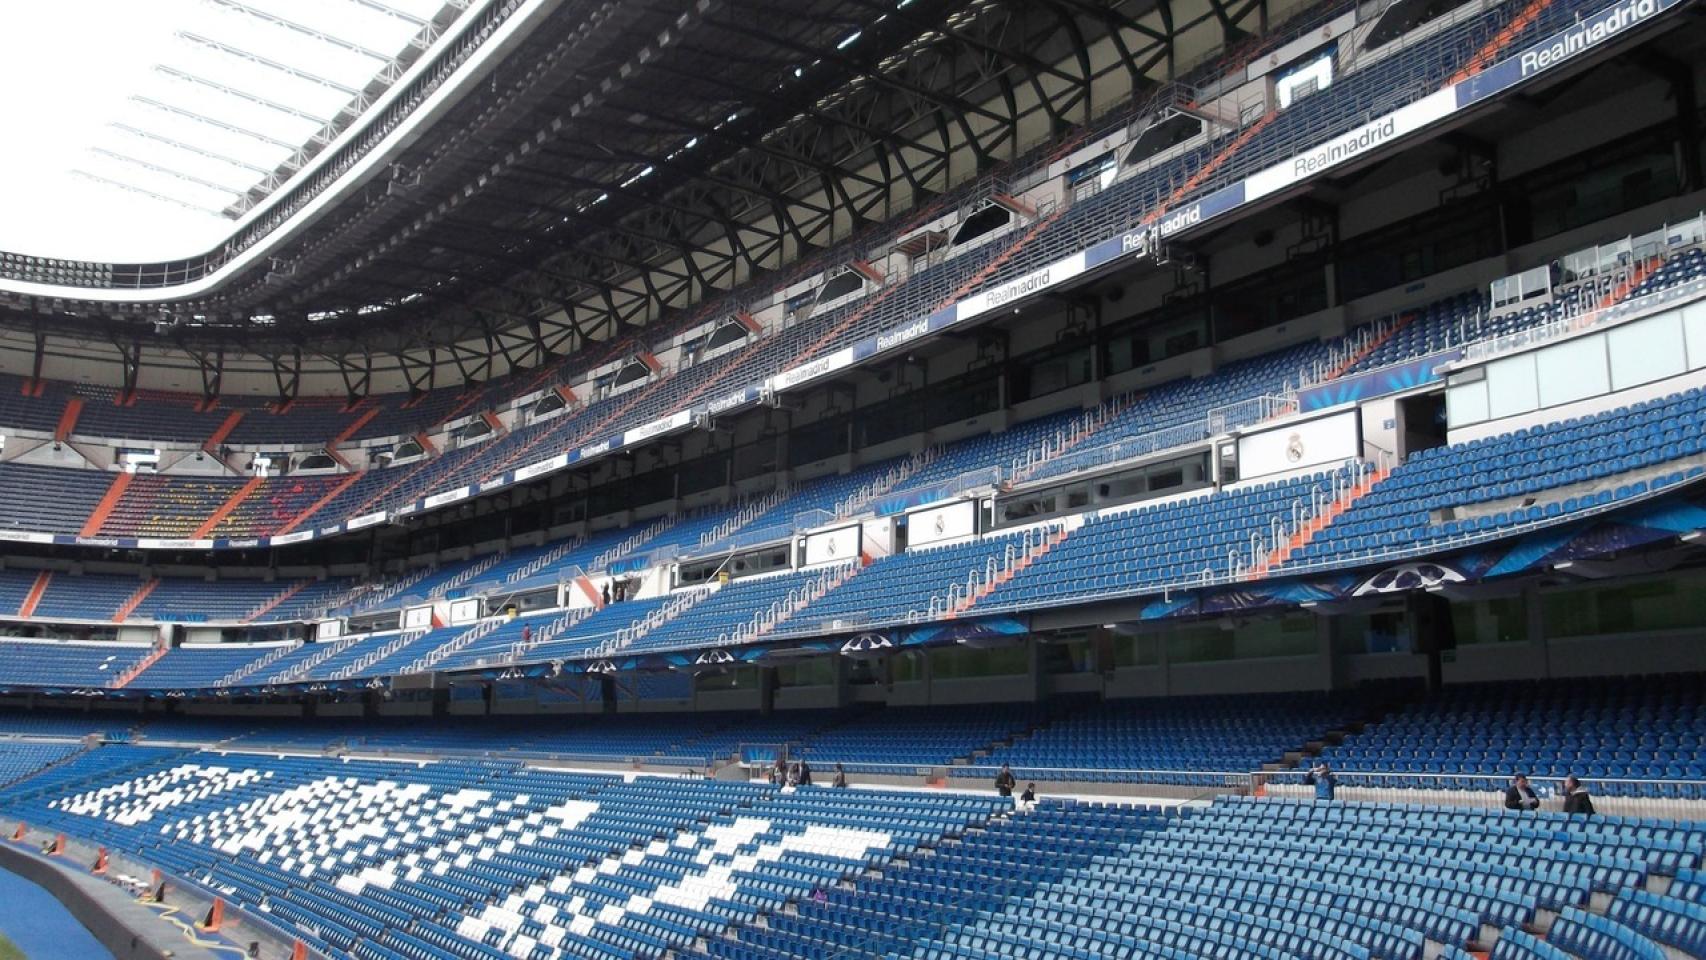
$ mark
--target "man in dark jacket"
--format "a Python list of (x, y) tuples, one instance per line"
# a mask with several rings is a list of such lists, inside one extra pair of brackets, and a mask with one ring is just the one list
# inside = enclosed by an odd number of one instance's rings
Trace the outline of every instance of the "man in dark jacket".
[(844, 789), (849, 786), (846, 774), (843, 765), (839, 762), (835, 764), (832, 785), (833, 788)]
[(1595, 811), (1589, 792), (1585, 787), (1573, 774), (1567, 776), (1563, 785), (1563, 813), (1588, 816), (1594, 815)]
[(1518, 773), (1505, 793), (1504, 807), (1509, 810), (1530, 811), (1537, 810), (1541, 804), (1538, 797), (1530, 786), (1526, 775)]
[(1006, 798), (1011, 798), (1016, 782), (1016, 778), (1010, 769), (1009, 765), (1004, 763), (995, 779), (995, 786), (999, 795)]

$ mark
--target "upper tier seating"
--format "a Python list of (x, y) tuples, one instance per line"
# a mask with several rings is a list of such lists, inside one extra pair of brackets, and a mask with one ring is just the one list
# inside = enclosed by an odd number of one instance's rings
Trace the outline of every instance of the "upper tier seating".
[(0, 643), (0, 685), (13, 685), (58, 688), (107, 687), (127, 670), (141, 661), (151, 651), (147, 645), (20, 640), (8, 639)]
[(101, 536), (185, 538), (192, 534), (233, 496), (246, 482), (240, 478), (171, 477), (152, 474), (137, 474), (99, 530)]
[[(7, 504), (6, 517), (1, 523), (9, 530), (78, 535), (112, 485), (114, 475), (101, 471), (51, 467), (8, 462), (0, 464), (0, 502)], [(52, 491), (52, 496), (43, 496), (43, 491)]]

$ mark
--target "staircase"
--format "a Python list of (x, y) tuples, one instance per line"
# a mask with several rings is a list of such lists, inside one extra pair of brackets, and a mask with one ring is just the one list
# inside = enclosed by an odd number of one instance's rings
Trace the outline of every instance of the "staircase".
[(1479, 73), (1495, 62), (1497, 58), (1548, 6), (1551, 0), (1531, 0), (1515, 17), (1467, 61), (1451, 78), (1450, 84), (1460, 83)]
[(232, 409), (216, 429), (202, 444), (202, 449), (207, 452), (212, 453), (216, 452), (221, 444), (227, 439), (246, 414), (243, 409)]
[(293, 597), (307, 587), (311, 581), (306, 579), (296, 581), (286, 589), (258, 607), (248, 613), (242, 621), (244, 623), (252, 623)]
[(198, 526), (192, 534), (192, 539), (201, 539), (207, 537), (251, 495), (265, 482), (263, 477), (256, 475), (250, 477), (247, 481)]
[(1139, 400), (1143, 394), (1135, 393), (1115, 398), (1088, 411), (1062, 427), (1040, 444), (1026, 451), (1024, 455), (1015, 459), (1010, 466), (1009, 475), (1012, 483), (1019, 483), (1029, 478), (1045, 463), (1081, 445), (1109, 423), (1115, 420)]
[(74, 394), (67, 399), (54, 431), (54, 439), (58, 442), (63, 442), (69, 439), (77, 424), (83, 404), (82, 398)]
[(932, 599), (931, 613), (945, 619), (953, 619), (969, 611), (980, 601), (1046, 555), (1071, 535), (1074, 525), (1063, 524), (1059, 526), (1027, 529), (1018, 548), (1010, 544), (1001, 557), (989, 559), (983, 570), (972, 572), (965, 581), (953, 585), (945, 598)]
[(1304, 546), (1390, 474), (1390, 468), (1360, 463), (1356, 467), (1357, 477), (1338, 488), (1318, 506), (1312, 507), (1310, 516), (1296, 515), (1288, 530), (1281, 520), (1275, 529), (1274, 546), (1265, 556), (1257, 560), (1245, 573), (1244, 580), (1259, 579), (1289, 561), (1293, 554)]
[(737, 645), (754, 641), (771, 633), (793, 616), (828, 593), (849, 581), (864, 568), (860, 562), (848, 562), (826, 570), (814, 580), (795, 588), (789, 594), (732, 631), (721, 634), (715, 642), (715, 646)]
[(80, 536), (87, 537), (96, 536), (121, 499), (135, 475), (127, 471), (122, 471), (116, 474), (110, 487), (88, 518), (79, 532)]
[(241, 666), (216, 682), (215, 687), (230, 687), (258, 673), (301, 648), (304, 644), (298, 643), (280, 645), (261, 658)]
[(507, 621), (502, 617), (493, 617), (481, 621), (428, 652), (403, 669), (401, 673), (428, 673), (432, 667), (496, 631)]
[(272, 683), (292, 683), (306, 679), (313, 669), (356, 644), (369, 638), (364, 633), (340, 639), (336, 641), (320, 644), (324, 649), (294, 666), (289, 671), (272, 676), (265, 682)]
[(114, 678), (107, 685), (107, 689), (123, 689), (138, 676), (166, 655), (169, 649), (168, 645), (161, 643), (155, 646), (143, 659)]
[(710, 586), (682, 591), (663, 605), (655, 609), (639, 622), (620, 628), (614, 637), (605, 641), (592, 651), (594, 656), (605, 657), (618, 653), (651, 631), (673, 620), (719, 589), (715, 584)]
[(1624, 278), (1596, 304), (1596, 312), (1608, 309), (1622, 302), (1656, 270), (1663, 264), (1662, 258), (1652, 257), (1634, 265)]
[(52, 573), (48, 571), (40, 571), (37, 576), (29, 591), (17, 612), (19, 617), (29, 617), (33, 614), (52, 579)]
[(329, 491), (308, 507), (302, 511), (283, 526), (273, 532), (272, 536), (280, 536), (290, 533), (353, 485), (365, 475), (365, 471), (357, 471), (347, 475)]
[(349, 679), (368, 667), (395, 654), (431, 632), (430, 630), (415, 630), (404, 632), (357, 659), (334, 675), (332, 679)]
[(563, 613), (550, 623), (535, 631), (531, 639), (523, 641), (519, 640), (508, 649), (507, 658), (510, 663), (520, 662), (531, 652), (544, 644), (549, 643), (592, 615), (596, 608), (577, 608)]
[(159, 584), (160, 582), (157, 578), (148, 580), (137, 589), (113, 615), (112, 622), (123, 622), (140, 606)]

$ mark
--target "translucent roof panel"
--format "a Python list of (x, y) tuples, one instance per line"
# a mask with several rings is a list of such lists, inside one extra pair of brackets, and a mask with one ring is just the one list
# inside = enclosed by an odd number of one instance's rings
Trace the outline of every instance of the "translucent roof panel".
[(50, 3), (0, 3), (0, 35), (13, 40), (0, 64), (0, 88), (9, 92), (0, 113), (9, 146), (0, 152), (0, 250), (58, 258), (144, 262), (196, 255), (214, 249), (230, 232), (240, 199), (290, 160), (349, 110), (358, 92), (370, 86), (447, 6), (443, 0), (55, 0)]

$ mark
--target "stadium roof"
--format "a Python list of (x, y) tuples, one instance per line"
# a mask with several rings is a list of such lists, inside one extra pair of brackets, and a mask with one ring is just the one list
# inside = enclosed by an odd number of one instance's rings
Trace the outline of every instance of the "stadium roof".
[(18, 138), (0, 157), (0, 248), (46, 257), (119, 261), (159, 260), (201, 253), (226, 240), (236, 219), (276, 188), (368, 106), (469, 4), (461, 0), (261, 0), (152, 0), (140, 4), (107, 0), (60, 0), (0, 7), (0, 33), (14, 39), (0, 65), (0, 84), (10, 92), (5, 121)]
[[(397, 88), (408, 93), (374, 119), (357, 119), (345, 138), (386, 123), (338, 177), (300, 176), (257, 205), (233, 239), (196, 259), (166, 264), (95, 266), (84, 297), (56, 289), (17, 290), (0, 269), (0, 321), (42, 332), (116, 341), (151, 335), (350, 359), (438, 349), (430, 364), (454, 363), (473, 379), (662, 321), (754, 278), (775, 279), (803, 258), (827, 264), (847, 240), (1073, 131), (1105, 123), (1172, 83), (1198, 58), (1261, 33), (1264, 25), (1311, 3), (1266, 0), (493, 0), (468, 10)], [(217, 0), (195, 11), (258, 20)], [(320, 0), (355, 7), (369, 0)]]

